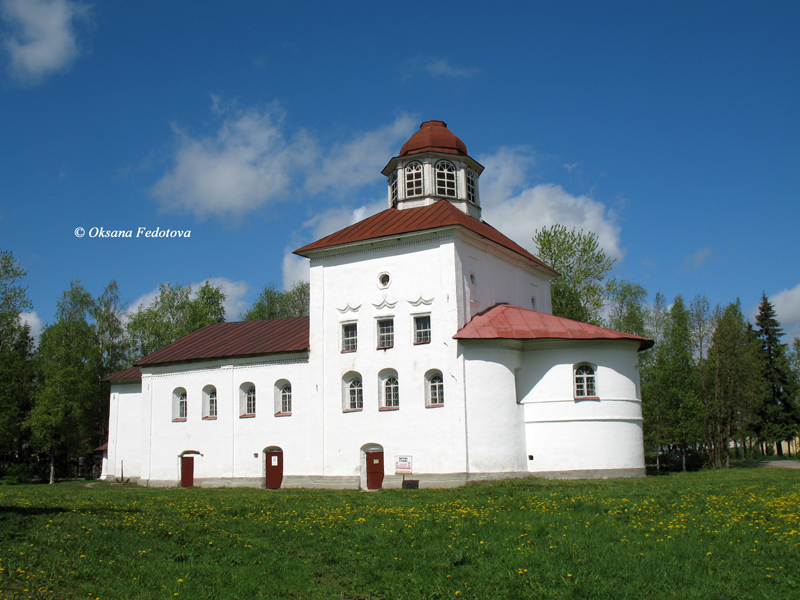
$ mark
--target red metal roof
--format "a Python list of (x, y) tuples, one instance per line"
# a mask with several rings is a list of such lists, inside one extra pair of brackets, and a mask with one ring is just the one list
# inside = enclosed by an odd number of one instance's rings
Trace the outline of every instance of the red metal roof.
[(135, 380), (141, 379), (141, 370), (137, 367), (129, 367), (129, 368), (114, 374), (101, 379), (101, 381)]
[(606, 340), (632, 340), (639, 341), (639, 350), (646, 350), (654, 345), (653, 340), (576, 321), (506, 304), (499, 304), (478, 314), (454, 336), (454, 339), (517, 339), (521, 340), (536, 339)]
[(447, 200), (438, 200), (433, 205), (401, 210), (394, 208), (388, 209), (294, 251), (295, 254), (306, 256), (308, 252), (350, 243), (382, 238), (445, 227), (461, 226), (518, 254), (551, 272), (555, 275), (555, 271), (526, 250), (486, 223), (464, 213)]
[(94, 452), (98, 452), (107, 451), (108, 449), (108, 441), (100, 446), (94, 449)]
[(303, 351), (309, 349), (309, 318), (305, 316), (270, 320), (231, 322), (211, 324), (183, 337), (135, 362), (135, 366), (142, 366), (219, 358), (240, 357), (277, 353)]
[(403, 156), (431, 151), (453, 154), (468, 155), (466, 144), (449, 130), (443, 121), (432, 120), (423, 122), (420, 127), (402, 147), (399, 156)]

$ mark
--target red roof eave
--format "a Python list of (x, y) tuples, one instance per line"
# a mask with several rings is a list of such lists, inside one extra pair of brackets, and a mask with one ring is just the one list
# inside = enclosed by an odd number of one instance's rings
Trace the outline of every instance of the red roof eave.
[(141, 368), (133, 366), (116, 373), (108, 376), (101, 379), (101, 381), (123, 381), (128, 380), (132, 381), (141, 379)]
[(402, 210), (390, 208), (305, 246), (295, 250), (294, 254), (307, 257), (316, 251), (368, 241), (377, 241), (399, 235), (429, 231), (450, 227), (461, 227), (483, 238), (499, 245), (534, 263), (539, 268), (545, 270), (555, 276), (557, 272), (512, 240), (488, 224), (464, 213), (447, 200), (438, 200), (432, 205)]
[(307, 351), (309, 347), (309, 318), (305, 316), (271, 320), (231, 322), (211, 324), (183, 337), (139, 360), (133, 364), (138, 367), (222, 358), (236, 358), (281, 353), (300, 352)]
[(476, 315), (461, 329), (452, 338), (462, 340), (476, 339), (557, 340), (625, 340), (638, 342), (640, 352), (654, 346), (654, 340), (560, 317), (506, 304), (498, 304)]

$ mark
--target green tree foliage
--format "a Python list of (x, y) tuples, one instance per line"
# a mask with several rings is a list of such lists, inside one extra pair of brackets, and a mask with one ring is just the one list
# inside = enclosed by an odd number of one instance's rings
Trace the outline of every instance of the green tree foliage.
[(659, 453), (661, 446), (667, 442), (665, 435), (663, 399), (657, 382), (656, 351), (663, 341), (667, 320), (666, 298), (659, 291), (655, 296), (653, 304), (645, 314), (646, 330), (648, 336), (656, 342), (654, 347), (639, 354), (641, 391), (643, 418), (643, 431), (645, 447), (650, 452), (655, 452), (657, 459), (657, 467), (660, 467)]
[(667, 311), (664, 296), (658, 293), (650, 317), (654, 334), (658, 339), (658, 343), (642, 369), (642, 386), (643, 408), (646, 420), (646, 429), (652, 429), (647, 436), (652, 446), (670, 445), (680, 450), (684, 470), (687, 451), (703, 440), (703, 422), (701, 406), (696, 392), (690, 314), (681, 296), (677, 296)]
[[(123, 322), (123, 316), (126, 308), (125, 304), (120, 298), (117, 282), (114, 280), (108, 285), (100, 296), (96, 298), (90, 311), (99, 360), (99, 376), (102, 378), (120, 371), (130, 364), (130, 343)], [(98, 432), (96, 436), (100, 441), (107, 438), (110, 389), (110, 382), (99, 382), (96, 399), (97, 409), (94, 413), (98, 421), (92, 425), (93, 431)]]
[(34, 376), (32, 361), (34, 349), (29, 327), (20, 323), (20, 314), (32, 306), (26, 295), (26, 288), (20, 283), (27, 273), (18, 263), (11, 252), (0, 250), (0, 451), (10, 457), (18, 458), (26, 444), (25, 431), (19, 426), (30, 409)]
[(648, 337), (647, 320), (647, 311), (645, 307), (647, 292), (641, 285), (623, 280), (619, 282), (611, 282), (608, 287), (609, 302), (608, 311), (608, 324), (611, 329), (635, 335)]
[(767, 388), (763, 403), (759, 411), (760, 421), (758, 429), (759, 438), (768, 443), (776, 443), (776, 453), (782, 454), (781, 441), (793, 439), (797, 435), (800, 416), (796, 402), (796, 396), (798, 384), (793, 374), (787, 353), (786, 345), (780, 341), (784, 334), (776, 317), (773, 305), (763, 293), (756, 321), (763, 375)]
[(788, 353), (790, 365), (794, 373), (796, 380), (800, 382), (800, 337), (796, 337), (793, 341), (791, 348)]
[(680, 449), (684, 471), (687, 450), (703, 440), (703, 422), (701, 406), (696, 394), (694, 362), (692, 352), (692, 341), (690, 315), (681, 295), (677, 295), (670, 309), (663, 342), (656, 351), (657, 379), (664, 400), (665, 414), (665, 428), (669, 439)]
[(244, 320), (265, 320), (292, 317), (305, 316), (309, 315), (310, 293), (309, 282), (297, 282), (287, 291), (280, 291), (274, 283), (266, 285), (249, 310), (240, 317)]
[(87, 454), (97, 440), (95, 427), (99, 420), (97, 399), (99, 395), (100, 351), (90, 319), (95, 304), (91, 295), (77, 282), (73, 282), (71, 288), (63, 294), (57, 306), (56, 321), (45, 328), (41, 335), (37, 360), (39, 377), (32, 409), (26, 422), (31, 434), (31, 443), (36, 450), (49, 455), (50, 469), (50, 482), (54, 482), (57, 459), (75, 455)]
[(140, 305), (128, 322), (126, 328), (131, 344), (131, 352), (133, 360), (143, 357), (192, 332), (206, 325), (225, 321), (226, 316), (223, 304), (226, 297), (219, 286), (214, 286), (205, 281), (198, 290), (196, 297), (192, 298), (191, 287), (174, 284), (159, 285), (159, 293), (149, 306)]
[(763, 392), (763, 378), (761, 373), (758, 342), (752, 329), (746, 322), (742, 314), (739, 300), (726, 307), (720, 315), (712, 337), (707, 359), (704, 365), (707, 384), (705, 399), (706, 443), (712, 466), (719, 467), (730, 466), (730, 442), (738, 435), (744, 438), (743, 432), (752, 430), (759, 402)]
[(554, 315), (589, 323), (600, 324), (606, 289), (603, 283), (606, 276), (612, 268), (615, 260), (608, 258), (600, 247), (597, 234), (567, 229), (564, 225), (555, 225), (537, 230), (533, 238), (539, 258), (560, 273), (552, 281), (551, 293)]

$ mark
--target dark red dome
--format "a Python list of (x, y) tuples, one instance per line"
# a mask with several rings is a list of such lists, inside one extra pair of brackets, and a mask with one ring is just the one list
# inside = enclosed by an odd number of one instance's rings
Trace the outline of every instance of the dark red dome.
[(466, 146), (463, 141), (449, 130), (443, 121), (432, 120), (423, 122), (420, 127), (402, 147), (399, 156), (404, 156), (428, 151), (432, 151), (453, 154), (468, 155)]

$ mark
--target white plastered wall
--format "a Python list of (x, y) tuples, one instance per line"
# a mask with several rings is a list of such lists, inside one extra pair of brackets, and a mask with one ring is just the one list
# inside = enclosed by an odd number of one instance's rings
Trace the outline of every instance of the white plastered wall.
[[(529, 262), (515, 253), (476, 237), (463, 234), (455, 239), (456, 259), (455, 269), (461, 310), (459, 315), (458, 328), (462, 327), (478, 313), (500, 303), (505, 303), (550, 314), (552, 310), (549, 278), (541, 271), (536, 270)], [(531, 299), (535, 297), (535, 309)]]
[(106, 479), (113, 479), (123, 477), (127, 479), (138, 479), (141, 475), (141, 424), (144, 418), (141, 388), (141, 383), (116, 383), (111, 386), (109, 417), (109, 432), (107, 458), (105, 466)]
[[(530, 473), (567, 476), (571, 473), (583, 476), (644, 475), (644, 465), (641, 406), (637, 360), (638, 341), (542, 341), (528, 344), (522, 354), (517, 384), (523, 403), (528, 455), (534, 458), (527, 463)], [(583, 362), (596, 366), (596, 387), (599, 400), (575, 399), (573, 393), (573, 366)]]
[[(243, 485), (263, 487), (265, 467), (264, 448), (275, 446), (284, 449), (284, 476), (312, 474), (320, 471), (321, 434), (318, 409), (310, 404), (308, 361), (305, 353), (228, 361), (209, 361), (197, 364), (150, 368), (143, 378), (143, 394), (150, 399), (149, 442), (142, 449), (148, 460), (142, 478), (152, 485), (177, 485), (180, 480), (180, 455), (190, 453), (194, 455), (194, 478), (197, 485)], [(292, 412), (290, 416), (275, 416), (275, 382), (288, 380), (292, 386)], [(242, 417), (239, 403), (243, 384), (254, 384), (256, 391), (256, 412), (254, 417)], [(203, 419), (202, 390), (209, 385), (216, 387), (218, 408), (216, 419)], [(185, 421), (173, 421), (172, 395), (176, 388), (185, 388), (187, 396), (187, 417)]]
[[(463, 391), (463, 367), (453, 336), (457, 329), (459, 308), (455, 285), (453, 235), (423, 236), (412, 241), (359, 245), (357, 253), (337, 252), (315, 258), (311, 264), (311, 354), (312, 390), (319, 389), (324, 403), (324, 475), (358, 481), (361, 475), (361, 448), (366, 444), (380, 444), (384, 449), (385, 487), (400, 485), (394, 478), (394, 456), (411, 455), (414, 475), (466, 473)], [(379, 375), (384, 368), (396, 370), (399, 382), (400, 405), (398, 410), (381, 411), (381, 391)], [(364, 410), (346, 412), (342, 376), (358, 372), (363, 382)], [(445, 393), (444, 407), (426, 408), (426, 375), (432, 368), (440, 371), (444, 379)], [(394, 319), (395, 343), (391, 349), (377, 350), (377, 319), (390, 317)], [(431, 343), (414, 345), (414, 315), (429, 315), (431, 319)], [(358, 348), (356, 352), (342, 353), (342, 324), (346, 322), (356, 322), (358, 327)], [(390, 284), (383, 288), (378, 277), (383, 273), (390, 275)]]

